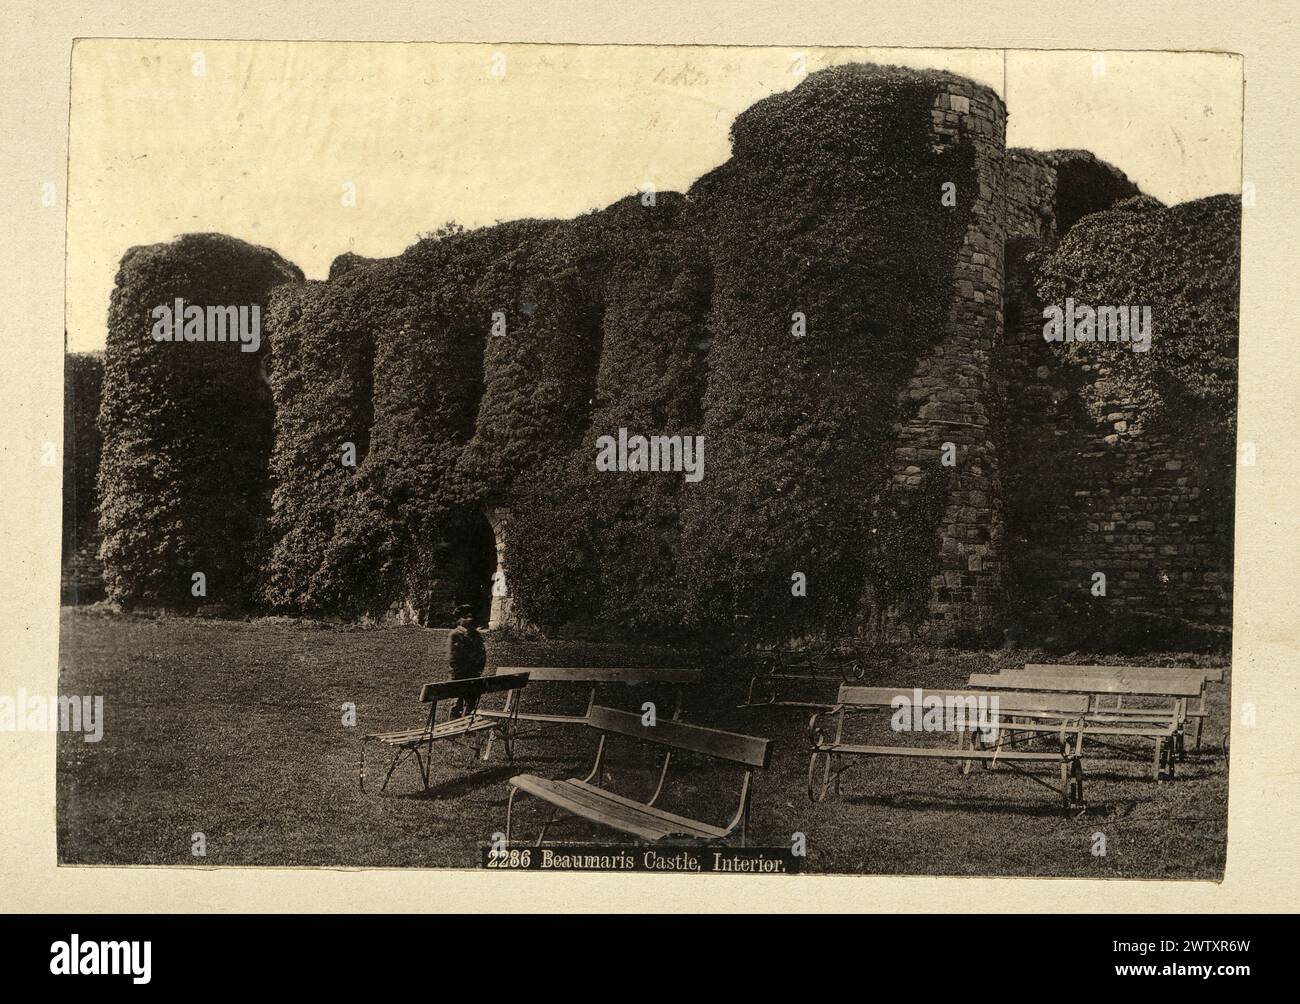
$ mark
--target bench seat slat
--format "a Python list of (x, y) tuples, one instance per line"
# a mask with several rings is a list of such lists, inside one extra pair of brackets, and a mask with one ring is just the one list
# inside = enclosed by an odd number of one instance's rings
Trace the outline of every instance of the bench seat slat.
[(644, 840), (653, 841), (678, 833), (703, 838), (720, 838), (726, 835), (726, 830), (640, 804), (579, 780), (553, 780), (530, 775), (519, 775), (511, 779), (511, 785), (581, 818), (625, 832)]
[(1086, 725), (1084, 731), (1084, 737), (1104, 735), (1119, 736), (1127, 735), (1153, 738), (1159, 736), (1173, 736), (1178, 734), (1179, 728), (1177, 722), (1167, 724), (1153, 724), (1145, 727), (1132, 725), (1122, 727), (1118, 726), (1106, 726)]
[(689, 832), (695, 835), (717, 837), (725, 836), (727, 832), (725, 828), (714, 826), (699, 820), (695, 820), (655, 807), (649, 807), (642, 803), (583, 781), (571, 781), (573, 786), (604, 800), (608, 800), (623, 806), (636, 813), (647, 813), (668, 823), (670, 832)]
[(1079, 715), (1088, 710), (1087, 695), (1069, 694), (1018, 693), (1002, 690), (993, 695), (986, 689), (941, 689), (902, 687), (874, 687), (846, 684), (840, 687), (837, 704), (856, 707), (890, 707), (895, 698), (902, 698), (909, 702), (915, 701), (916, 691), (920, 691), (922, 699), (937, 698), (943, 701), (981, 699), (988, 703), (992, 697), (997, 697), (999, 713), (1041, 712)]
[(495, 727), (495, 720), (484, 720), (481, 715), (474, 718), (467, 717), (438, 724), (431, 730), (423, 726), (393, 732), (372, 734), (365, 737), (379, 742), (385, 745), (395, 745), (414, 744), (467, 734)]
[(941, 748), (840, 744), (820, 747), (821, 751), (854, 754), (915, 758), (933, 758), (957, 760), (978, 759), (992, 759), (1059, 762), (1063, 759), (1060, 751), (984, 750)]
[[(1088, 714), (1088, 720), (1092, 722), (1108, 721), (1139, 724), (1153, 722), (1161, 723), (1176, 720), (1177, 716), (1173, 711), (1166, 709), (1133, 709), (1123, 708), (1119, 709), (1099, 708)], [(1205, 709), (1189, 710), (1184, 711), (1184, 717), (1192, 719), (1209, 717)]]

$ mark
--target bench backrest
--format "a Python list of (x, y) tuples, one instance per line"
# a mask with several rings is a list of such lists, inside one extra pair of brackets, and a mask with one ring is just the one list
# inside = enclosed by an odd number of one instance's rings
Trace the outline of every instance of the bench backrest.
[(451, 699), (474, 699), (484, 694), (515, 690), (530, 682), (528, 673), (517, 674), (486, 676), (426, 684), (422, 686), (419, 699), (421, 703), (436, 702)]
[(769, 765), (771, 753), (771, 740), (660, 718), (651, 726), (643, 725), (641, 715), (600, 706), (593, 706), (588, 721), (592, 727), (605, 732), (631, 737), (644, 742), (695, 752), (711, 757), (755, 767), (765, 768)]
[(1209, 682), (1221, 683), (1223, 679), (1223, 668), (1149, 667), (1085, 665), (1043, 664), (1027, 664), (1021, 669), (1004, 669), (1002, 675), (1021, 672), (1053, 676), (1127, 676), (1131, 678), (1159, 678), (1165, 676), (1198, 676)]
[(937, 698), (945, 703), (983, 699), (987, 706), (995, 700), (998, 712), (1057, 712), (1063, 714), (1085, 714), (1088, 710), (1089, 700), (1087, 694), (1053, 693), (1020, 693), (999, 691), (993, 694), (987, 691), (896, 687), (871, 687), (845, 684), (841, 686), (837, 698), (837, 704), (858, 707), (895, 707), (895, 699), (902, 699), (911, 704), (917, 704), (927, 699)]
[(698, 668), (600, 668), (578, 667), (501, 667), (497, 672), (527, 674), (532, 682), (616, 683), (637, 684), (664, 682), (684, 684), (700, 682), (702, 671)]
[(1204, 679), (1160, 677), (1136, 677), (1054, 676), (1021, 673), (1004, 675), (976, 674), (969, 678), (970, 687), (1063, 693), (1166, 697), (1200, 697), (1204, 687)]

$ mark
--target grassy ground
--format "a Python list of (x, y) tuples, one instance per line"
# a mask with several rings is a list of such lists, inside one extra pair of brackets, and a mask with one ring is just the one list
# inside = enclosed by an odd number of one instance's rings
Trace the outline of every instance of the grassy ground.
[[(60, 692), (105, 696), (105, 736), (97, 745), (69, 733), (59, 739), (58, 824), (60, 857), (64, 863), (478, 867), (481, 843), (503, 828), (509, 778), (519, 772), (561, 777), (587, 773), (596, 736), (576, 728), (552, 731), (517, 748), (514, 764), (475, 761), (468, 749), (442, 749), (435, 754), (431, 792), (421, 793), (414, 766), (400, 768), (385, 795), (357, 790), (360, 735), (419, 723), (418, 684), (447, 677), (444, 632), (403, 626), (345, 630), (289, 622), (139, 618), (63, 609)], [(1065, 819), (1051, 793), (1001, 771), (962, 775), (947, 762), (872, 760), (846, 775), (843, 796), (814, 806), (806, 797), (806, 712), (782, 708), (738, 709), (746, 680), (716, 678), (687, 697), (684, 719), (776, 739), (773, 766), (757, 780), (751, 824), (752, 843), (787, 847), (796, 831), (807, 835), (806, 870), (818, 872), (1219, 878), (1226, 852), (1227, 761), (1219, 753), (1190, 753), (1174, 783), (1150, 781), (1148, 745), (1133, 760), (1086, 758), (1088, 815)], [(960, 685), (969, 675), (1047, 658), (1026, 649), (983, 652), (917, 649), (870, 671), (866, 683), (942, 686)], [(489, 641), (489, 665), (643, 665), (679, 661), (672, 652), (601, 645)], [(722, 823), (734, 810), (733, 778), (687, 769), (674, 804)], [(633, 749), (615, 759), (615, 787), (645, 796), (654, 786)], [(1206, 735), (1216, 746), (1227, 722), (1227, 686), (1210, 685)], [(582, 707), (583, 694), (551, 686), (551, 699), (529, 693), (529, 706)], [(1210, 665), (1204, 658), (1169, 654), (1117, 661), (1146, 664)], [(634, 709), (644, 700), (671, 697), (650, 691), (611, 693), (607, 703)], [(518, 813), (522, 835), (535, 834), (540, 812), (526, 802)], [(206, 835), (206, 858), (190, 854), (195, 831)], [(835, 685), (823, 682), (805, 696), (829, 700)], [(367, 780), (376, 780), (382, 757), (367, 754)], [(344, 703), (356, 704), (356, 726), (342, 724)], [(1093, 855), (1098, 833), (1105, 835), (1106, 855)], [(574, 826), (568, 835), (588, 839), (597, 834)]]

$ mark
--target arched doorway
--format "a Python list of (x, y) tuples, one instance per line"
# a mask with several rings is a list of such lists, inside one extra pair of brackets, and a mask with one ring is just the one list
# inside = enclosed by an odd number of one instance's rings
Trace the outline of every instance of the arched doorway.
[(437, 550), (435, 561), (438, 572), (433, 583), (427, 611), (428, 626), (451, 626), (453, 608), (459, 604), (470, 604), (476, 624), (480, 629), (488, 627), (491, 615), (493, 575), (497, 569), (497, 547), (492, 525), (482, 512), (468, 512), (452, 523)]

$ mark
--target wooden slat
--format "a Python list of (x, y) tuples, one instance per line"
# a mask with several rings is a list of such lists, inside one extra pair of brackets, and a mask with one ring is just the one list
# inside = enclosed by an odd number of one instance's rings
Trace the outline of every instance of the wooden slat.
[(653, 726), (643, 726), (640, 714), (620, 711), (602, 706), (593, 706), (588, 722), (592, 727), (608, 732), (632, 737), (644, 742), (697, 752), (712, 757), (764, 768), (769, 765), (771, 740), (714, 729), (659, 717)]
[(665, 835), (662, 822), (641, 814), (633, 814), (622, 811), (614, 813), (612, 803), (608, 810), (594, 799), (580, 796), (579, 792), (565, 781), (541, 778), (533, 775), (519, 775), (511, 779), (511, 785), (569, 813), (631, 834), (643, 840), (652, 841), (660, 839)]
[(480, 709), (475, 713), (481, 717), (486, 717), (501, 720), (516, 718), (520, 721), (555, 724), (578, 725), (587, 724), (587, 719), (585, 715), (573, 715), (527, 712), (523, 711), (509, 712), (502, 710), (490, 710)]
[(1183, 678), (1078, 677), (1038, 676), (1027, 674), (1010, 675), (974, 674), (968, 679), (971, 687), (998, 689), (1003, 688), (1037, 692), (1085, 694), (1101, 694), (1166, 697), (1195, 697), (1200, 695), (1204, 685), (1203, 681)]
[(665, 822), (665, 830), (670, 833), (685, 832), (706, 836), (721, 837), (727, 835), (728, 831), (724, 828), (667, 811), (657, 807), (653, 807), (591, 784), (583, 780), (574, 779), (568, 782), (574, 788), (598, 796), (602, 801), (611, 802), (629, 810), (645, 814)]
[(603, 668), (581, 667), (500, 667), (497, 673), (526, 673), (533, 682), (570, 682), (638, 684), (654, 682), (698, 683), (702, 677), (702, 671), (697, 668), (676, 667), (670, 668)]
[(902, 698), (912, 704), (936, 697), (944, 701), (960, 699), (964, 701), (983, 698), (986, 706), (992, 712), (992, 702), (996, 698), (998, 712), (1013, 713), (1024, 711), (1058, 712), (1064, 715), (1077, 715), (1088, 711), (1088, 700), (1085, 695), (1067, 694), (1053, 696), (1037, 693), (1010, 693), (999, 691), (993, 694), (987, 691), (896, 687), (870, 687), (846, 684), (841, 686), (837, 698), (837, 704), (867, 707), (891, 707), (895, 699)]
[(461, 718), (439, 724), (430, 730), (425, 726), (385, 733), (371, 734), (363, 738), (375, 740), (385, 745), (410, 745), (462, 735), (495, 727), (495, 721), (485, 719), (479, 716)]
[(453, 699), (471, 699), (486, 694), (518, 689), (528, 683), (530, 676), (526, 673), (487, 676), (425, 684), (421, 690), (419, 700), (423, 703)]
[(1177, 722), (1165, 723), (1152, 723), (1145, 726), (1139, 723), (1134, 723), (1122, 726), (1100, 724), (1090, 721), (1084, 725), (1084, 736), (1103, 735), (1121, 736), (1125, 735), (1140, 736), (1151, 738), (1159, 736), (1168, 736), (1176, 734), (1178, 727)]
[(1178, 722), (1178, 715), (1176, 710), (1167, 709), (1151, 709), (1150, 713), (1128, 714), (1121, 714), (1109, 709), (1093, 710), (1088, 716), (1088, 722), (1092, 724), (1124, 726), (1145, 726), (1153, 723), (1163, 725)]
[(1222, 683), (1224, 670), (1220, 668), (1154, 667), (1047, 664), (1027, 664), (1021, 669), (1004, 669), (1003, 674), (1023, 672), (1054, 676), (1093, 675), (1115, 675), (1146, 678), (1158, 678), (1167, 674), (1200, 675), (1208, 682)]
[(658, 840), (675, 832), (699, 837), (714, 838), (725, 835), (725, 831), (707, 824), (652, 808), (576, 780), (552, 780), (530, 775), (519, 775), (511, 779), (511, 785), (579, 817), (631, 834), (645, 840)]
[(1062, 756), (1061, 752), (1010, 750), (1005, 749), (998, 751), (988, 749), (976, 750), (970, 749), (910, 747), (902, 746), (877, 746), (840, 744), (822, 747), (825, 751), (830, 752), (911, 758), (931, 758), (955, 760), (999, 759), (1024, 761), (1061, 762)]
[(1186, 678), (1129, 678), (1125, 676), (1033, 676), (1026, 674), (1011, 676), (996, 676), (992, 674), (974, 674), (970, 680), (971, 687), (1010, 688), (1026, 691), (1057, 693), (1091, 693), (1130, 694), (1135, 697), (1199, 697), (1205, 686), (1205, 681)]

